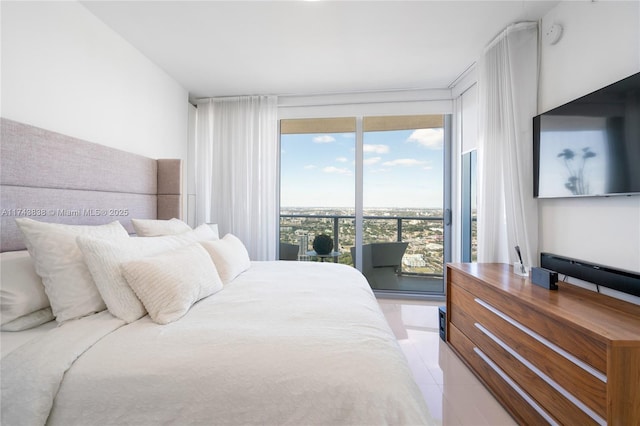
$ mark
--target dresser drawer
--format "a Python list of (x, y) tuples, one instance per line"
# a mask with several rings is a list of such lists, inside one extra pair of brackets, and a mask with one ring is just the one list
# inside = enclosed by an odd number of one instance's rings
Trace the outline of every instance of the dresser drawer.
[(501, 292), (492, 286), (488, 286), (474, 278), (454, 270), (449, 270), (449, 278), (451, 286), (457, 285), (466, 290), (491, 306), (495, 307), (508, 316), (515, 319), (521, 324), (538, 334), (544, 336), (547, 340), (556, 345), (597, 370), (602, 374), (606, 374), (607, 356), (607, 349), (606, 342), (594, 338), (579, 328), (574, 328), (572, 324), (566, 323), (561, 326), (555, 319), (531, 306), (521, 302), (515, 304), (512, 296)]
[(483, 359), (482, 354), (468, 338), (459, 330), (454, 325), (450, 324), (448, 338), (449, 343), (464, 361), (484, 383), (494, 395), (519, 423), (525, 425), (541, 425), (550, 423), (549, 419), (554, 420), (544, 409), (536, 404), (531, 404), (531, 398), (516, 384), (500, 371), (498, 366), (489, 364)]
[[(564, 390), (571, 389), (571, 396), (579, 401), (578, 405), (583, 404), (596, 415), (606, 419), (606, 376), (557, 347), (546, 339), (529, 330), (517, 321), (456, 285), (451, 285), (449, 290), (452, 303), (451, 321), (473, 341), (479, 344), (487, 341), (487, 334), (481, 330), (487, 330), (501, 340), (507, 346), (511, 348), (530, 365), (553, 382), (550, 386), (556, 385)], [(580, 336), (571, 339), (579, 342)], [(565, 333), (572, 333), (570, 329)], [(544, 389), (543, 394), (549, 391)]]

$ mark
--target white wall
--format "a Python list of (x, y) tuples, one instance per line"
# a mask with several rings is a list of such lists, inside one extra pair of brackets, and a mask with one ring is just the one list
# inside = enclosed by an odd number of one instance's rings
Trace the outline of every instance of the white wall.
[[(548, 45), (543, 39), (541, 53), (539, 112), (545, 111), (640, 71), (640, 2), (636, 1), (600, 1), (592, 2), (563, 1), (546, 15), (542, 22), (542, 33), (554, 22), (563, 25), (563, 36), (556, 45)], [(624, 197), (539, 200), (540, 250), (556, 254), (634, 271), (640, 271), (640, 196)]]
[(7, 118), (112, 147), (155, 158), (180, 158), (186, 161), (188, 113), (188, 92), (174, 80), (104, 24), (78, 2), (1, 2), (2, 63), (1, 68), (1, 115)]

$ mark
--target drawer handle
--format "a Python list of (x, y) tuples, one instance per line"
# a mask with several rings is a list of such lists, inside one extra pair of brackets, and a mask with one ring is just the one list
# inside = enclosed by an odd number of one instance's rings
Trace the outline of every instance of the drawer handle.
[(517, 321), (480, 299), (475, 298), (474, 301), (501, 318), (552, 350), (592, 375), (604, 383), (607, 383), (607, 379), (606, 375), (597, 370), (567, 351), (556, 345), (532, 330), (521, 324)]
[(473, 351), (487, 364), (510, 386), (524, 399), (528, 402), (530, 406), (552, 425), (559, 426), (557, 422), (541, 407), (516, 383), (499, 367), (485, 354), (478, 348), (474, 346)]
[(579, 408), (596, 422), (601, 425), (607, 425), (606, 421), (577, 398), (530, 362), (518, 353), (485, 327), (478, 323), (474, 323), (475, 327), (479, 329), (483, 333), (506, 351), (532, 371), (539, 377)]

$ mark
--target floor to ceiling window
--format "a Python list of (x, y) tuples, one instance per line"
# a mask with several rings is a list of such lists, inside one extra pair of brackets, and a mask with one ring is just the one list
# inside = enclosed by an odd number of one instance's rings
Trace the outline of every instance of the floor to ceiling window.
[[(374, 259), (373, 271), (369, 270), (374, 277), (370, 282), (375, 289), (439, 293), (443, 290), (442, 285), (444, 254), (444, 197), (444, 120), (442, 115), (418, 115), (414, 116), (368, 117), (363, 118), (363, 208), (364, 212), (363, 235), (363, 246), (371, 245), (372, 255), (394, 257), (406, 245), (398, 269), (397, 280), (387, 274), (380, 279), (375, 278), (377, 266)], [(394, 249), (391, 244), (380, 245), (386, 242), (403, 242), (399, 249)]]
[(458, 108), (457, 113), (459, 123), (460, 155), (459, 159), (461, 184), (460, 185), (460, 260), (464, 262), (477, 262), (477, 256), (477, 177), (478, 115), (478, 92), (476, 84), (472, 84), (460, 96), (457, 101)]
[(476, 194), (477, 178), (476, 168), (477, 162), (477, 154), (475, 150), (462, 154), (461, 169), (462, 184), (461, 187), (461, 211), (462, 222), (461, 235), (462, 239), (461, 246), (462, 250), (461, 259), (464, 262), (477, 262), (477, 198)]
[[(444, 293), (443, 268), (445, 260), (445, 207), (444, 203), (445, 173), (445, 121), (443, 115), (419, 115), (415, 116), (367, 117), (361, 118), (360, 135), (356, 130), (356, 118), (288, 120), (281, 121), (280, 250), (281, 258), (338, 262), (357, 266), (365, 274), (373, 290), (431, 294)], [(319, 256), (313, 251), (312, 242), (320, 233), (330, 236), (334, 244), (332, 255)], [(356, 208), (358, 196), (361, 201), (360, 213)], [(357, 226), (358, 213), (362, 219), (362, 226)], [(362, 264), (356, 265), (358, 250)]]
[(333, 251), (340, 254), (328, 259), (332, 261), (353, 265), (350, 248), (355, 246), (355, 180), (356, 122), (355, 118), (330, 118), (319, 119), (283, 120), (281, 124), (280, 193), (280, 258), (289, 260), (298, 259), (311, 260), (307, 252), (312, 251), (312, 243), (316, 236), (322, 234), (331, 236), (333, 243)]

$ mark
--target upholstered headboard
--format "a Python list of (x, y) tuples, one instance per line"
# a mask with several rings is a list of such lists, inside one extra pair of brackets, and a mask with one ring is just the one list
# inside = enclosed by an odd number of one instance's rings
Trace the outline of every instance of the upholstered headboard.
[(98, 225), (118, 220), (132, 234), (131, 218), (156, 219), (181, 218), (181, 159), (167, 159), (157, 160), (81, 140), (25, 124), (0, 118), (0, 207), (1, 213), (0, 252), (25, 249), (22, 236), (15, 222), (15, 217), (26, 217), (47, 222)]

